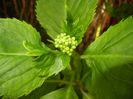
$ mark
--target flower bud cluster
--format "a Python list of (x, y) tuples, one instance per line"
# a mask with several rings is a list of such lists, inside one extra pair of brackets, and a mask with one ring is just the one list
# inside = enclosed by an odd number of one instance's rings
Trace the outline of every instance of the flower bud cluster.
[(67, 33), (61, 33), (61, 34), (57, 36), (58, 37), (54, 40), (55, 42), (54, 43), (55, 47), (60, 49), (63, 53), (66, 53), (70, 56), (71, 55), (73, 51), (76, 47), (78, 44), (78, 43), (75, 39), (75, 37), (71, 37), (68, 35), (65, 34)]

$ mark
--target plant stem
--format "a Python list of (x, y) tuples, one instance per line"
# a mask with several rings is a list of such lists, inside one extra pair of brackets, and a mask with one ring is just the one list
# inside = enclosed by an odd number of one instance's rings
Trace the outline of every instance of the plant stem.
[(87, 93), (82, 89), (80, 89), (80, 90), (83, 95), (83, 96), (87, 97), (84, 99), (93, 99), (92, 96)]
[(47, 80), (44, 82), (53, 83), (61, 83), (71, 85), (75, 85), (77, 84), (73, 82), (69, 82), (64, 80)]
[(81, 82), (85, 82), (83, 81), (88, 77), (89, 73), (90, 72), (88, 72), (84, 74), (81, 80)]

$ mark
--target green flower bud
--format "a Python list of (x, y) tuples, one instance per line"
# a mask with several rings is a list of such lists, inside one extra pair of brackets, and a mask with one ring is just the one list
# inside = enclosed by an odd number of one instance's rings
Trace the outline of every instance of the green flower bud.
[(67, 33), (61, 33), (61, 34), (57, 36), (58, 37), (54, 40), (54, 44), (56, 48), (58, 48), (64, 53), (69, 54), (67, 55), (71, 56), (73, 51), (76, 47), (78, 44), (78, 43), (75, 39), (75, 37), (71, 37), (68, 35), (65, 34)]

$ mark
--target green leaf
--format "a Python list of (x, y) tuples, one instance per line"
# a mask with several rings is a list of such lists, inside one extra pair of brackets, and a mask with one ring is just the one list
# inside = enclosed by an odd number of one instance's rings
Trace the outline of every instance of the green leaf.
[[(23, 95), (27, 95), (28, 94), (35, 89), (43, 84), (44, 81), (49, 77), (54, 74), (58, 74), (60, 71), (64, 69), (69, 65), (70, 57), (61, 53), (58, 52), (54, 53), (47, 47), (41, 42), (39, 34), (33, 27), (29, 25), (24, 22), (19, 21), (15, 19), (0, 19), (0, 96), (4, 96), (4, 98), (17, 98)], [(36, 57), (31, 57), (31, 56), (35, 56)]]
[(58, 35), (63, 32), (72, 36), (76, 37), (76, 40), (80, 43), (82, 39), (83, 35), (87, 29), (88, 26), (91, 22), (94, 15), (95, 10), (97, 3), (98, 0), (53, 0), (38, 0), (37, 3), (36, 9), (37, 15), (37, 17), (42, 26), (44, 27), (51, 38), (55, 39), (57, 35)]
[(79, 42), (81, 42), (82, 38), (84, 33), (86, 32), (87, 28), (91, 22), (95, 13), (95, 9), (97, 5), (98, 0), (67, 0), (67, 16), (66, 29), (66, 33), (70, 34), (72, 36), (76, 37), (76, 40)]
[(57, 35), (63, 32), (64, 32), (63, 29), (64, 24), (66, 17), (66, 13), (65, 8), (66, 10), (65, 6), (66, 8), (65, 4), (66, 0), (38, 0), (37, 3), (36, 10), (37, 14), (37, 18), (39, 21), (43, 28), (45, 28), (50, 37), (54, 39), (54, 37), (55, 39)]
[(92, 75), (88, 77), (88, 80), (86, 81), (90, 89), (90, 90), (96, 98), (97, 99), (132, 99), (133, 97), (132, 93), (133, 91), (133, 27), (132, 29), (133, 23), (133, 18), (131, 17), (129, 17), (129, 18), (112, 27), (111, 27), (100, 37), (95, 40), (87, 49), (82, 57), (83, 59), (84, 57), (88, 65), (91, 69), (92, 71)]
[(53, 80), (58, 80), (61, 78), (59, 77), (60, 75), (55, 76), (55, 75), (51, 77), (50, 77), (44, 82), (42, 86), (31, 92), (29, 95), (25, 96), (24, 96), (18, 99), (40, 99), (40, 97), (41, 97), (46, 94), (47, 94), (52, 91), (53, 91), (57, 88), (58, 84), (59, 83), (53, 83), (52, 81), (52, 83), (48, 81)]
[(45, 79), (41, 79), (43, 78), (39, 77), (40, 73), (41, 75), (40, 70), (41, 69), (35, 67), (37, 66), (33, 65), (33, 59), (31, 57), (21, 56), (0, 56), (0, 96), (4, 95), (6, 97), (12, 98), (16, 98), (21, 96), (25, 94), (25, 95), (30, 93), (33, 90), (41, 85), (42, 85), (42, 84)]
[[(31, 91), (38, 87), (42, 85), (45, 80), (46, 79), (52, 75), (58, 73), (67, 67), (69, 63), (69, 56), (66, 56), (62, 54), (53, 55), (55, 54), (49, 54), (47, 55), (43, 55), (37, 58), (36, 60), (30, 57), (24, 56), (0, 56), (0, 96), (4, 95), (5, 96), (12, 98), (20, 97), (20, 96), (29, 94)], [(12, 86), (16, 85), (15, 86), (15, 87)]]
[(42, 75), (41, 76), (43, 77), (48, 76), (48, 77), (54, 74), (57, 74), (61, 71), (68, 67), (70, 62), (70, 57), (68, 55), (60, 53), (52, 54), (54, 53), (50, 53), (47, 55), (43, 55), (37, 58), (36, 61), (36, 65), (41, 68), (42, 68)]
[(78, 97), (72, 87), (67, 87), (69, 88), (62, 88), (54, 91), (48, 94), (47, 94), (40, 99), (78, 99)]
[[(30, 25), (20, 21), (16, 19), (0, 19), (0, 96), (4, 95), (6, 97), (18, 97), (24, 94), (27, 94), (43, 83), (44, 79), (42, 79), (37, 75), (40, 75), (40, 70), (37, 68), (36, 70), (34, 63), (33, 64), (33, 59), (32, 57), (28, 57), (29, 53), (32, 54), (34, 54), (36, 56), (41, 54), (48, 53), (48, 50), (47, 50), (45, 45), (42, 45), (39, 33), (31, 26)], [(25, 43), (25, 44), (22, 43), (26, 42)], [(15, 87), (12, 86), (16, 85), (15, 86)]]
[(8, 19), (0, 19), (0, 55), (28, 55), (37, 56), (43, 53), (46, 53), (48, 49), (41, 41), (41, 39), (39, 33), (30, 25), (24, 22), (22, 22), (16, 19), (12, 19), (6, 18)]

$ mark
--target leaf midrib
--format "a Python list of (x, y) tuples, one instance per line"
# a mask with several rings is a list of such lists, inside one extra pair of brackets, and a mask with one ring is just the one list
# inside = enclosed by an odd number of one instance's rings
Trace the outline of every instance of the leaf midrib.
[(98, 55), (94, 54), (92, 55), (82, 55), (81, 57), (82, 59), (91, 58), (128, 58), (133, 59), (133, 55), (128, 55), (114, 54), (96, 54)]
[(4, 55), (11, 56), (27, 56), (27, 54), (25, 53), (0, 53), (0, 55)]

